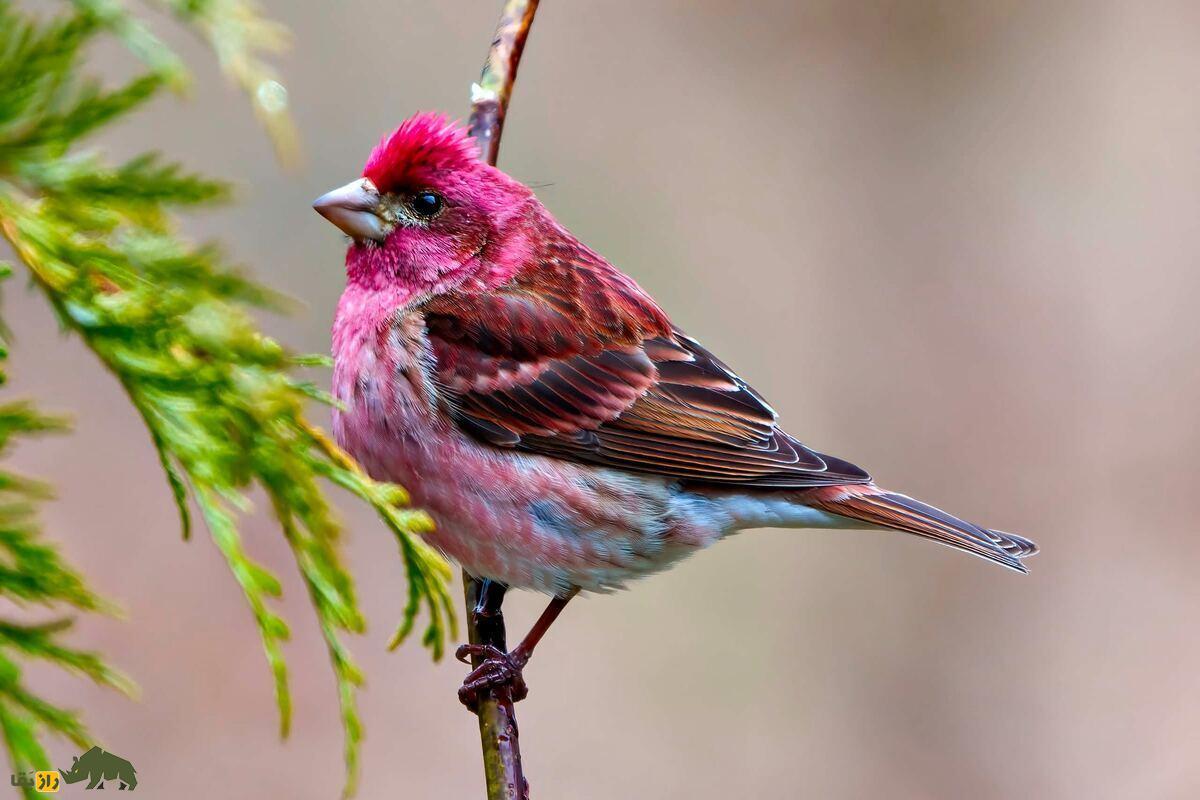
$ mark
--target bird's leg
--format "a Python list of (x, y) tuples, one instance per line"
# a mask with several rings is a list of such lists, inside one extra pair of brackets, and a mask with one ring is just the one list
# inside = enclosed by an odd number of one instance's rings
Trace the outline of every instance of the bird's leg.
[[(456, 658), (467, 664), (472, 656), (483, 659), (466, 677), (459, 691), (459, 699), (468, 709), (475, 710), (481, 692), (494, 690), (507, 685), (512, 702), (524, 699), (529, 693), (522, 674), (523, 668), (529, 661), (536, 646), (571, 599), (579, 592), (575, 588), (566, 595), (554, 597), (519, 645), (507, 653), (492, 644), (465, 644), (456, 649)], [(498, 616), (504, 593), (503, 585), (484, 580), (474, 612), (477, 629)]]

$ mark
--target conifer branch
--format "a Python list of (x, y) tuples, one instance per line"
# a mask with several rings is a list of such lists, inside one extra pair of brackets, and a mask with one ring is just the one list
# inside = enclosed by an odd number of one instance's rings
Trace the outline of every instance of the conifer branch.
[[(60, 615), (64, 609), (114, 614), (115, 608), (89, 590), (81, 575), (63, 559), (55, 548), (42, 540), (37, 517), (37, 505), (53, 496), (50, 486), (0, 468), (0, 589), (0, 596), (23, 607), (38, 606), (52, 611), (56, 616), (46, 622), (24, 622), (0, 618), (0, 731), (14, 773), (46, 768), (48, 764), (40, 739), (40, 731), (49, 731), (80, 746), (90, 746), (91, 736), (76, 712), (62, 708), (38, 696), (24, 681), (22, 664), (32, 661), (44, 662), (131, 695), (134, 690), (130, 680), (109, 666), (99, 655), (68, 646), (63, 640), (74, 620)], [(65, 431), (66, 423), (61, 418), (44, 416), (29, 404), (19, 401), (0, 404), (0, 455), (6, 454), (16, 439), (33, 435)], [(22, 786), (21, 791), (28, 800), (39, 796), (32, 786)], [(4, 265), (0, 278), (10, 276), (10, 270)], [(6, 347), (0, 346), (0, 361), (7, 356)], [(0, 370), (0, 383), (6, 377)]]
[[(297, 564), (329, 653), (345, 729), (346, 792), (353, 792), (361, 733), (355, 697), (362, 678), (342, 640), (366, 626), (340, 552), (340, 530), (321, 483), (333, 483), (371, 505), (397, 538), (408, 579), (408, 594), (394, 645), (412, 631), (423, 608), (429, 616), (422, 640), (437, 659), (455, 626), (448, 564), (417, 536), (430, 522), (422, 513), (404, 508), (408, 498), (401, 488), (372, 481), (303, 414), (309, 399), (330, 400), (296, 375), (297, 368), (328, 360), (295, 356), (258, 330), (249, 313), (252, 308), (283, 309), (286, 300), (233, 267), (217, 245), (189, 243), (175, 232), (178, 212), (223, 201), (227, 188), (149, 153), (115, 166), (98, 154), (79, 150), (81, 140), (186, 79), (182, 64), (117, 0), (69, 0), (74, 12), (46, 20), (17, 11), (9, 0), (0, 0), (0, 231), (67, 332), (79, 337), (117, 380), (147, 426), (187, 537), (194, 504), (252, 609), (275, 684), (282, 734), (289, 730), (291, 709), (283, 650), (289, 626), (272, 608), (282, 589), (274, 573), (248, 556), (237, 526), (255, 486), (264, 492)], [(26, 692), (7, 653), (41, 657), (107, 684), (126, 685), (94, 656), (69, 650), (56, 639), (66, 627), (1, 623), (0, 628), (0, 729), (14, 765), (47, 766), (37, 731), (48, 730), (81, 742), (85, 736), (77, 718)], [(103, 607), (53, 552), (37, 542), (28, 507), (38, 485), (0, 473), (0, 547), (28, 557), (0, 575), (0, 594), (46, 604), (66, 603), (88, 611)], [(262, 105), (259, 91), (274, 75), (257, 54), (283, 45), (282, 28), (262, 20), (249, 0), (157, 0), (212, 43), (225, 70)], [(116, 89), (84, 77), (83, 46), (100, 35), (118, 35), (151, 70)], [(53, 424), (21, 405), (0, 406), (0, 437), (8, 419), (17, 431), (33, 431)], [(5, 491), (23, 492), (20, 502), (4, 503)]]

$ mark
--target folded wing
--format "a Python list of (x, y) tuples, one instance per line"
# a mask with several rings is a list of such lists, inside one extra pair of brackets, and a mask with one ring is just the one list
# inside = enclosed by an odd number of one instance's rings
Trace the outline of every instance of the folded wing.
[(437, 377), (453, 419), (465, 430), (490, 444), (579, 462), (667, 476), (695, 482), (769, 488), (798, 488), (870, 482), (867, 473), (851, 464), (810, 450), (778, 427), (776, 413), (751, 387), (698, 343), (673, 326), (658, 306), (632, 281), (572, 239), (548, 243), (527, 268), (499, 289), (482, 294), (451, 293), (435, 297), (425, 308), (427, 327), (437, 364)]

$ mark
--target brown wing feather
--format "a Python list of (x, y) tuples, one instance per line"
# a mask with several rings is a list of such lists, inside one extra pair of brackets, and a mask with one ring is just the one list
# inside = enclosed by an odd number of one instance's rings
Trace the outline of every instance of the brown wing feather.
[(1020, 536), (983, 528), (953, 516), (941, 510), (904, 495), (878, 491), (871, 493), (851, 493), (835, 498), (814, 497), (810, 501), (814, 506), (833, 513), (888, 528), (909, 532), (974, 554), (1021, 572), (1029, 571), (1018, 560), (1038, 553), (1036, 544)]
[(635, 283), (582, 246), (559, 242), (548, 245), (529, 268), (499, 289), (484, 294), (450, 293), (434, 298), (425, 307), (427, 329), (437, 362), (438, 380), (449, 396), (448, 412), (465, 430), (492, 444), (585, 463), (664, 475), (697, 482), (762, 487), (794, 488), (869, 482), (869, 475), (849, 463), (814, 452), (778, 428), (774, 411), (754, 390), (700, 344), (673, 327), (665, 315)]

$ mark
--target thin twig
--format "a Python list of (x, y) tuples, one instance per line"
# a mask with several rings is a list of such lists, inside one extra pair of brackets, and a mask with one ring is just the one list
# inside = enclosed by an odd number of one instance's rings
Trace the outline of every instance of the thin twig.
[(497, 159), (501, 135), (519, 64), (528, 34), (539, 4), (538, 0), (506, 0), (480, 79), (472, 88), (472, 111), (469, 123), (470, 133), (480, 145), (482, 158), (494, 167)]
[[(470, 133), (480, 145), (482, 159), (495, 166), (503, 126), (521, 55), (538, 6), (538, 0), (506, 0), (479, 82), (472, 86), (472, 111), (469, 123)], [(488, 800), (528, 800), (529, 792), (522, 768), (517, 725), (513, 701), (508, 687), (501, 687), (492, 692), (480, 692), (477, 708)], [(502, 612), (483, 617), (474, 614), (482, 583), (463, 571), (468, 639), (473, 644), (487, 644), (507, 653), (505, 626)], [(478, 667), (483, 657), (475, 655), (472, 666)]]

